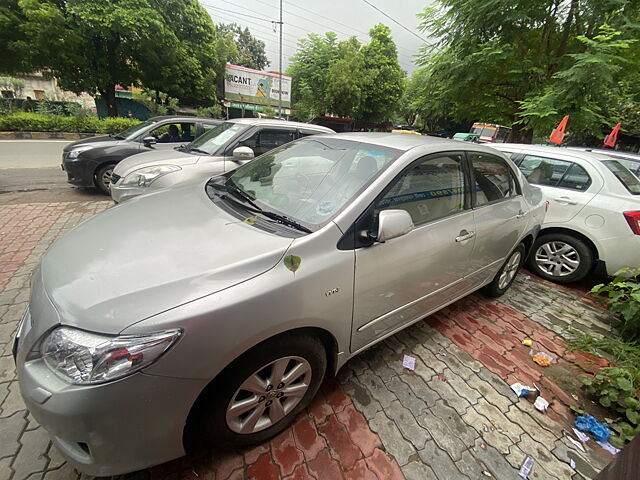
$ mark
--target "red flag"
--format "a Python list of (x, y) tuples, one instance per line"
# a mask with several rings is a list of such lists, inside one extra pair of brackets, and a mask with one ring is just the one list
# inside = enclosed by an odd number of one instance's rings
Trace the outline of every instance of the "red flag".
[(559, 124), (553, 131), (549, 139), (549, 143), (554, 143), (559, 145), (562, 144), (563, 139), (565, 131), (569, 117), (569, 115), (566, 115)]
[(605, 137), (604, 146), (613, 147), (611, 148), (615, 147), (615, 145), (617, 141), (617, 136), (621, 125), (622, 124), (618, 123), (617, 124), (609, 135)]

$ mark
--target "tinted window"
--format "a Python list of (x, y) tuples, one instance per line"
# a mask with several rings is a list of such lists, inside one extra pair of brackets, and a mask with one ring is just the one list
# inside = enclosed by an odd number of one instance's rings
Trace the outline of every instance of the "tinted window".
[(558, 187), (585, 191), (591, 184), (591, 179), (588, 174), (584, 169), (584, 168), (576, 164), (571, 164), (571, 166), (562, 178), (557, 185)]
[(415, 225), (419, 225), (445, 217), (458, 212), (464, 209), (465, 186), (462, 155), (449, 155), (428, 158), (413, 167), (396, 180), (391, 188), (376, 205), (376, 211), (391, 209), (402, 209), (408, 212), (411, 216)]
[(240, 145), (249, 147), (253, 149), (255, 156), (257, 156), (267, 152), (277, 147), (285, 144), (295, 139), (295, 132), (291, 130), (277, 130), (263, 129), (260, 130), (250, 137), (240, 142)]
[(159, 143), (169, 143), (190, 142), (194, 139), (195, 125), (194, 123), (188, 123), (177, 123), (165, 124), (154, 129), (150, 133), (150, 135), (156, 138)]
[(519, 167), (529, 182), (536, 185), (556, 186), (572, 163), (565, 161), (531, 155), (526, 155), (520, 163)]
[(516, 186), (516, 182), (512, 172), (507, 163), (502, 159), (490, 155), (477, 153), (472, 153), (469, 155), (475, 179), (476, 206), (480, 206), (507, 198), (518, 194)]

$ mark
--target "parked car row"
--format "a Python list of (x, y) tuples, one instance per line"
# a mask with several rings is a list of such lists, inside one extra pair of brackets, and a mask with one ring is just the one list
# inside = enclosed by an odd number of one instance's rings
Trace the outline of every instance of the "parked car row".
[[(127, 157), (113, 168), (108, 186), (118, 206), (93, 217), (53, 243), (34, 273), (29, 307), (18, 328), (14, 349), (22, 395), (32, 415), (50, 434), (59, 451), (77, 470), (101, 477), (129, 472), (180, 457), (196, 437), (218, 447), (237, 448), (260, 443), (283, 431), (312, 400), (326, 374), (335, 374), (352, 356), (477, 289), (494, 298), (508, 290), (525, 258), (537, 274), (559, 283), (581, 279), (598, 265), (610, 273), (622, 266), (640, 266), (640, 180), (623, 160), (595, 152), (512, 144), (486, 145), (399, 133), (334, 133), (323, 127), (291, 122), (247, 119), (208, 125), (208, 130), (177, 149), (150, 151), (165, 140), (183, 138), (174, 120), (158, 119), (134, 133), (111, 140), (116, 150), (128, 142), (144, 152)], [(77, 160), (110, 146), (71, 146), (64, 154)]]

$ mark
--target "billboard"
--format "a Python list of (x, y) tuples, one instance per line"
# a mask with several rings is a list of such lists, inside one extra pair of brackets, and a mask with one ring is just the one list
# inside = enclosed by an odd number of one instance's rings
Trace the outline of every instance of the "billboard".
[[(275, 73), (271, 73), (247, 68), (230, 64), (227, 64), (225, 71), (225, 100), (257, 105), (268, 105), (277, 108), (279, 95), (279, 75)], [(282, 75), (282, 107), (290, 107), (291, 103), (291, 77)]]

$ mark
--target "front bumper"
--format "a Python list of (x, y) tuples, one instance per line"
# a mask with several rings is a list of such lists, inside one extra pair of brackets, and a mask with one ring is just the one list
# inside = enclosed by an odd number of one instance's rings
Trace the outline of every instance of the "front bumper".
[(68, 154), (64, 152), (61, 167), (66, 172), (68, 179), (68, 183), (78, 186), (85, 187), (90, 187), (95, 186), (94, 183), (93, 173), (84, 161), (76, 159), (72, 160), (68, 159)]
[(142, 195), (149, 192), (149, 188), (135, 187), (122, 187), (112, 183), (110, 189), (111, 196), (113, 200), (117, 203), (121, 203), (137, 196)]
[[(37, 352), (41, 339), (53, 327), (40, 322), (34, 323), (28, 311), (20, 327), (14, 348), (19, 383), (24, 402), (33, 416), (48, 433), (61, 453), (72, 466), (84, 473), (96, 476), (108, 476), (132, 472), (168, 461), (184, 455), (183, 434), (188, 414), (207, 381), (159, 376), (138, 372), (118, 380), (98, 385), (73, 385), (55, 375)], [(36, 318), (46, 313), (46, 320), (55, 318), (51, 305), (45, 305), (37, 288), (31, 302)]]
[(89, 475), (102, 476), (122, 474), (142, 469), (184, 456), (183, 431), (190, 408), (204, 386), (202, 381), (161, 377), (138, 373), (120, 380), (101, 385), (85, 386), (71, 385), (56, 377), (41, 359), (22, 364), (17, 363), (21, 392), (28, 409), (36, 420), (45, 428), (64, 457), (78, 470)]

